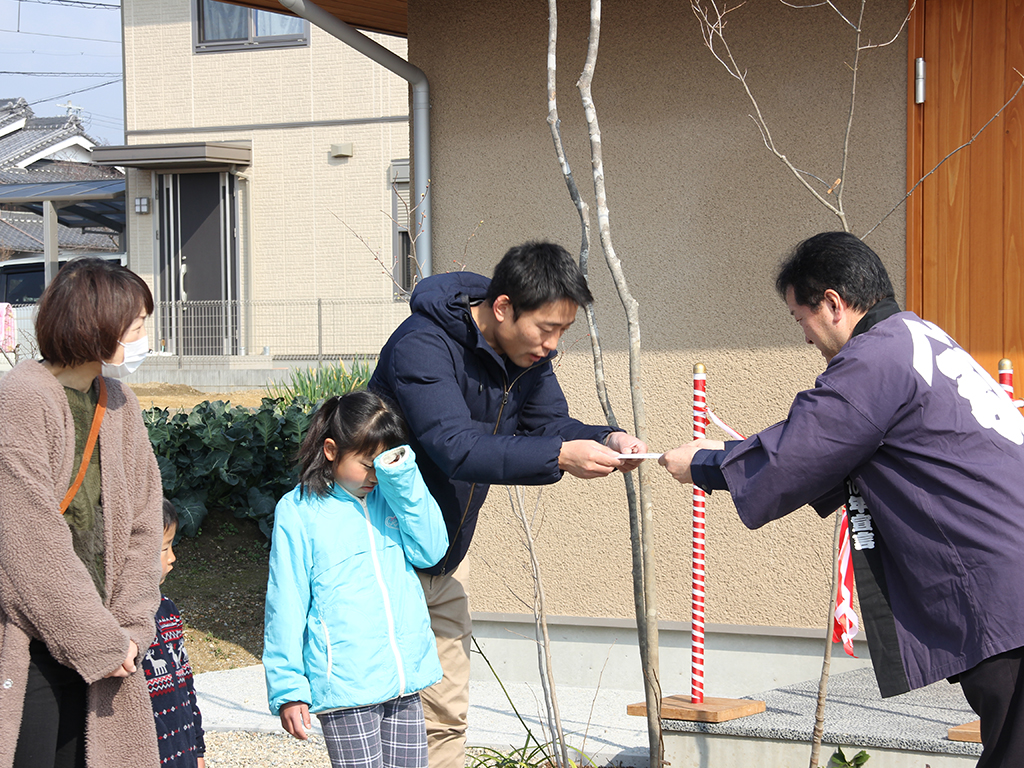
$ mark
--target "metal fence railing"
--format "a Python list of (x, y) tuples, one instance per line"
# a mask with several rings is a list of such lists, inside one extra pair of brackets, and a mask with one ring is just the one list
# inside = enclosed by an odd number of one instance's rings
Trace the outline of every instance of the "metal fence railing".
[[(409, 314), (408, 303), (383, 299), (337, 299), (238, 301), (185, 301), (157, 303), (153, 314), (147, 321), (147, 331), (153, 352), (183, 357), (269, 355), (275, 359), (318, 360), (376, 354), (392, 332)], [(37, 350), (34, 333), (34, 305), (14, 307), (19, 359), (33, 356)]]
[(225, 356), (270, 355), (278, 359), (322, 359), (343, 356), (376, 354), (393, 330), (408, 314), (408, 305), (388, 299), (341, 299), (234, 301), (184, 301), (158, 303), (151, 319), (150, 339), (154, 351), (183, 356)]

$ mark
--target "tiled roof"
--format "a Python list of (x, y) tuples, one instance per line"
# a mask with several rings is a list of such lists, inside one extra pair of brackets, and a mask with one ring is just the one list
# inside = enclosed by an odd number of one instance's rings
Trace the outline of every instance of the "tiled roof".
[(78, 118), (73, 116), (50, 118), (29, 117), (23, 128), (0, 137), (0, 168), (9, 168), (47, 148), (71, 137), (81, 136), (91, 143), (96, 144), (86, 133)]
[[(54, 188), (62, 194), (64, 203), (59, 212), (58, 243), (60, 249), (117, 250), (116, 239), (106, 235), (83, 233), (80, 228), (69, 228), (64, 225), (96, 229), (105, 223), (114, 230), (124, 229), (123, 174), (115, 168), (65, 160), (52, 160), (45, 157), (46, 150), (78, 135), (92, 143), (76, 116), (36, 117), (24, 98), (0, 99), (0, 135), (5, 125), (12, 130), (0, 137), (0, 188), (17, 196), (20, 188), (32, 189), (24, 185), (44, 185), (47, 189)], [(19, 203), (16, 211), (11, 204), (0, 210), (0, 251), (43, 252), (43, 219), (38, 215), (42, 205), (33, 203)], [(111, 182), (120, 181), (122, 192), (116, 199), (99, 199), (74, 190), (84, 182)], [(26, 168), (19, 168), (17, 164), (41, 153), (45, 155)], [(21, 119), (26, 123), (20, 128), (15, 127)]]
[(23, 118), (30, 117), (34, 115), (24, 98), (19, 97), (14, 99), (8, 99), (0, 98), (0, 129)]
[[(0, 251), (9, 250), (17, 252), (43, 253), (43, 222), (40, 216), (25, 212), (0, 210)], [(79, 230), (59, 226), (58, 231), (59, 250), (80, 250), (116, 252), (118, 249), (116, 239), (106, 235), (83, 233)]]
[(64, 161), (40, 161), (27, 168), (8, 168), (0, 167), (0, 184), (15, 184), (63, 181), (98, 180), (123, 178), (123, 174), (114, 167)]

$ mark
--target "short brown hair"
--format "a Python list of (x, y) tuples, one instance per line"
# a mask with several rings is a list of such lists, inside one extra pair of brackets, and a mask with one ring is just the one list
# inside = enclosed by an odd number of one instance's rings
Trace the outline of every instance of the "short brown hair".
[(83, 257), (70, 261), (61, 269), (40, 298), (35, 325), (37, 341), (42, 358), (55, 365), (68, 366), (107, 360), (114, 356), (119, 341), (142, 311), (151, 314), (154, 306), (150, 289), (139, 276), (116, 263), (104, 259)]

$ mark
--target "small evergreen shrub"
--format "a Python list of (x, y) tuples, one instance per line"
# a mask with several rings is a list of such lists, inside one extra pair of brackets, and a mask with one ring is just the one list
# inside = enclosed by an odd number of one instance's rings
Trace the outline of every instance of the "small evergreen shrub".
[(143, 415), (160, 469), (165, 496), (177, 506), (179, 514), (179, 533), (188, 536), (196, 536), (208, 510), (213, 507), (230, 511), (237, 517), (254, 519), (268, 540), (272, 534), (274, 509), (278, 500), (298, 482), (294, 459), (311, 417), (313, 403), (300, 395), (286, 402), (282, 399), (264, 398), (258, 409), (235, 407), (221, 401), (200, 403), (188, 413), (170, 413), (168, 409), (154, 408), (144, 410)]

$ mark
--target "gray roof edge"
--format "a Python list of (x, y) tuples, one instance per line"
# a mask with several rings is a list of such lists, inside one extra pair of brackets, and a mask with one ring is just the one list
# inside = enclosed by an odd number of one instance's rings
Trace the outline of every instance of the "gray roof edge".
[(95, 148), (92, 153), (93, 161), (99, 164), (133, 167), (173, 167), (178, 166), (247, 165), (251, 163), (252, 151), (251, 140), (235, 141), (189, 142), (183, 143), (110, 146)]

